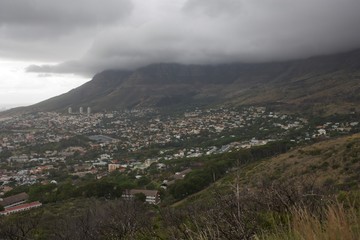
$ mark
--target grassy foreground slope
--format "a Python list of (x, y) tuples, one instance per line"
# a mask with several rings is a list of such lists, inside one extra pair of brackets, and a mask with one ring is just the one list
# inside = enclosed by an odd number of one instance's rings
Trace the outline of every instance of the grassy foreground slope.
[(202, 216), (187, 219), (188, 223), (182, 225), (184, 229), (190, 233), (192, 239), (316, 239), (360, 239), (360, 206), (359, 202), (360, 198), (359, 190), (360, 182), (360, 133), (349, 136), (333, 139), (326, 139), (310, 145), (298, 147), (278, 156), (240, 166), (228, 175), (205, 190), (186, 199), (176, 206), (179, 212), (196, 214)]

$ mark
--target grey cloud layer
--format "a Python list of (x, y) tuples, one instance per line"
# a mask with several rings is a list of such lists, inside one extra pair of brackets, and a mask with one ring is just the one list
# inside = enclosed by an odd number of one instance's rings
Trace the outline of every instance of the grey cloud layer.
[[(84, 44), (81, 55), (57, 65), (30, 66), (27, 71), (92, 74), (108, 68), (119, 68), (123, 69), (134, 68), (157, 62), (168, 62), (208, 64), (224, 63), (237, 61), (248, 62), (279, 60), (307, 57), (314, 55), (331, 53), (360, 47), (360, 32), (358, 28), (360, 21), (360, 0), (305, 0), (299, 1), (277, 0), (162, 0), (133, 0), (132, 3), (125, 1), (108, 1), (108, 5), (95, 14), (101, 15), (98, 20), (78, 13), (65, 14), (69, 7), (65, 6), (54, 15), (49, 22), (54, 21), (67, 30), (75, 28), (63, 23), (62, 15), (79, 27), (70, 34), (66, 35), (69, 43), (73, 38), (80, 48), (82, 43), (76, 35), (81, 35), (83, 26), (92, 26), (97, 25), (96, 31), (83, 32), (91, 41), (85, 50)], [(6, 17), (9, 24), (25, 26), (26, 16), (17, 18)], [(84, 6), (85, 11), (92, 12), (96, 6), (87, 7), (86, 3), (91, 1), (82, 0), (77, 7)], [(46, 5), (58, 8), (50, 1), (40, 1)], [(28, 24), (38, 26), (38, 22), (28, 21)], [(43, 46), (53, 46), (45, 41)], [(115, 11), (119, 11), (120, 16), (116, 17)], [(125, 16), (126, 20), (119, 22)], [(4, 32), (0, 29), (0, 35)], [(48, 14), (42, 17), (47, 18)]]
[(88, 45), (92, 42), (92, 37), (97, 33), (99, 28), (114, 24), (116, 24), (131, 14), (132, 8), (132, 4), (131, 0), (48, 0), (0, 0), (0, 57), (19, 59), (57, 60), (72, 57), (84, 51), (83, 46)]
[(0, 25), (8, 25), (12, 27), (20, 26), (31, 27), (41, 26), (48, 27), (60, 27), (60, 29), (69, 30), (77, 27), (90, 26), (98, 24), (106, 24), (115, 22), (129, 14), (132, 7), (131, 1), (125, 0), (60, 0), (30, 0), (2, 0), (0, 3)]
[(242, 6), (242, 2), (244, 1), (238, 0), (225, 0), (221, 1), (215, 0), (188, 0), (184, 5), (183, 9), (185, 12), (189, 12), (199, 14), (199, 13), (209, 15), (207, 16), (216, 17), (224, 14), (226, 15), (230, 13), (233, 14), (241, 14)]

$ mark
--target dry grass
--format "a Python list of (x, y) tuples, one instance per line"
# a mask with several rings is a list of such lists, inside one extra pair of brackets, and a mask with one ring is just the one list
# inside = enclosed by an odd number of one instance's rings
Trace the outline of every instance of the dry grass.
[(359, 213), (353, 208), (345, 209), (342, 204), (337, 204), (328, 207), (323, 218), (315, 215), (305, 209), (294, 209), (292, 212), (286, 227), (278, 227), (273, 233), (265, 233), (255, 239), (262, 240), (283, 240), (287, 239), (302, 240), (355, 240), (360, 239), (360, 218)]

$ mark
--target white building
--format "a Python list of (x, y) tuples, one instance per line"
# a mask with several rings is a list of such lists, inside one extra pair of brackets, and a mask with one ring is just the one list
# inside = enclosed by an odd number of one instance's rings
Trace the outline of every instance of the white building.
[(144, 194), (146, 198), (145, 201), (150, 204), (156, 204), (160, 203), (160, 196), (158, 191), (156, 190), (150, 190), (136, 189), (133, 189), (129, 190), (125, 190), (122, 196), (123, 198), (128, 199), (132, 199), (138, 194)]

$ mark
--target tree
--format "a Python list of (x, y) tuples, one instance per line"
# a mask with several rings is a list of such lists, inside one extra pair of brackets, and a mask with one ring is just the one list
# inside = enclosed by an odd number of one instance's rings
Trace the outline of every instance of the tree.
[(50, 236), (49, 239), (60, 240), (109, 239), (141, 239), (145, 237), (149, 239), (154, 239), (155, 234), (151, 228), (152, 218), (145, 204), (139, 204), (135, 201), (129, 201), (118, 200), (114, 201), (108, 201), (106, 202), (94, 201), (88, 209), (76, 216), (67, 216), (57, 220), (52, 223)]
[(137, 201), (142, 202), (144, 203), (146, 200), (146, 195), (143, 193), (137, 193), (134, 195), (134, 199)]
[(4, 218), (0, 218), (0, 238), (5, 240), (14, 240), (33, 239), (33, 237), (32, 237), (35, 233), (40, 222), (41, 218), (41, 214), (33, 214), (29, 215), (26, 213), (15, 216), (11, 216)]

